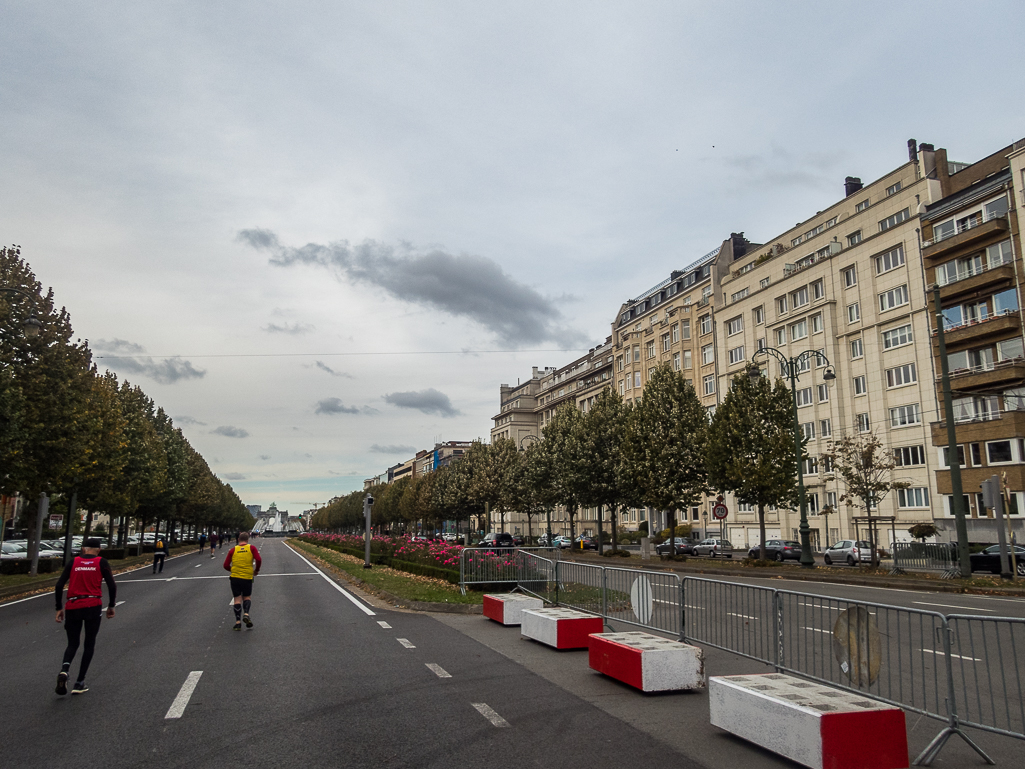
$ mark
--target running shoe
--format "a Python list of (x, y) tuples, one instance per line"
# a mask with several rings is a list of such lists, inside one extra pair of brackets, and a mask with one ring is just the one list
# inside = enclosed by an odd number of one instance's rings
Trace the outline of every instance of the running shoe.
[(59, 695), (66, 695), (68, 690), (67, 689), (68, 673), (64, 671), (61, 671), (58, 676), (55, 692)]
[(74, 695), (83, 694), (90, 691), (84, 682), (76, 682), (71, 690), (71, 694)]
[(254, 627), (253, 626), (253, 622), (252, 622), (248, 613), (247, 613), (243, 615), (243, 620), (248, 628)]
[(233, 627), (234, 632), (235, 631), (240, 631), (242, 626), (241, 622), (236, 622)]

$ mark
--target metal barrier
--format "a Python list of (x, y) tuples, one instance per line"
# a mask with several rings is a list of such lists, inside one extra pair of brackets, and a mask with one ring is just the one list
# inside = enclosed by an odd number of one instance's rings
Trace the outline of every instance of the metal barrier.
[(896, 542), (892, 544), (893, 566), (891, 573), (901, 574), (907, 571), (941, 571), (944, 578), (954, 578), (960, 574), (958, 554), (955, 543)]
[(547, 602), (557, 604), (557, 571), (558, 561), (543, 557), (535, 553), (521, 551), (519, 556), (521, 564), (521, 575), (518, 580), (517, 587), (521, 591), (535, 596)]
[(778, 631), (773, 604), (774, 589), (688, 577), (681, 581), (686, 622), (682, 640), (695, 641), (769, 664), (774, 666), (779, 655), (777, 647)]
[(552, 560), (557, 560), (559, 556), (559, 548), (509, 548), (475, 547), (460, 550), (460, 590), (465, 595), (467, 585), (511, 584), (515, 586), (522, 581), (531, 581), (532, 575), (526, 571), (533, 563), (526, 563), (526, 555), (533, 555)]
[[(683, 594), (680, 576), (674, 572), (644, 571), (610, 567), (603, 567), (606, 600), (602, 615), (606, 619), (653, 629), (683, 638)], [(562, 563), (559, 570), (567, 565)]]

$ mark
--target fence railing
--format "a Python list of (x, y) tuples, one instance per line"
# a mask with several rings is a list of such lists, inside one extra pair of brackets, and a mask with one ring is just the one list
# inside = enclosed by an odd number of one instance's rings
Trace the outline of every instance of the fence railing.
[[(872, 602), (858, 601), (679, 575), (674, 572), (623, 569), (552, 559), (525, 552), (519, 557), (524, 578), (517, 587), (553, 603), (599, 615), (607, 621), (636, 625), (760, 661), (775, 669), (851, 691), (946, 723), (945, 727), (914, 762), (929, 765), (952, 735), (958, 735), (988, 761), (988, 757), (962, 729), (965, 725), (1025, 741), (1025, 619), (950, 615)], [(928, 558), (924, 550), (912, 557)]]
[(944, 577), (954, 577), (959, 575), (959, 560), (955, 543), (894, 542), (892, 546), (893, 562), (893, 573), (900, 573), (907, 571), (937, 571), (942, 572)]
[(533, 566), (541, 566), (540, 562), (526, 558), (533, 555), (553, 562), (559, 559), (559, 549), (542, 547), (530, 548), (513, 548), (473, 547), (460, 550), (460, 588), (464, 595), (468, 585), (510, 584), (514, 586), (521, 582), (536, 581), (537, 575), (528, 570)]

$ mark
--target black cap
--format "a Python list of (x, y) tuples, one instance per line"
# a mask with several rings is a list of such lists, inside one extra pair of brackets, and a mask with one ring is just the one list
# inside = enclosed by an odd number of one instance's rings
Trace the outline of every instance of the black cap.
[(91, 537), (84, 540), (82, 547), (84, 548), (88, 548), (101, 549), (101, 543), (100, 539)]

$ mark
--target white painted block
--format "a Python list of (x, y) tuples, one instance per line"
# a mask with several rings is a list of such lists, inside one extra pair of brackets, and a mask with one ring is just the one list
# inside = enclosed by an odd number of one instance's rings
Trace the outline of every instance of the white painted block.
[(504, 625), (521, 625), (522, 615), (523, 610), (543, 608), (543, 603), (541, 599), (517, 593), (508, 594), (486, 594), (483, 598), (483, 615)]
[(706, 687), (702, 650), (697, 647), (642, 632), (592, 634), (589, 655), (590, 667), (647, 692), (658, 691), (699, 689)]
[(603, 628), (603, 620), (598, 616), (567, 608), (543, 608), (522, 611), (521, 633), (524, 637), (533, 639), (558, 649), (572, 649), (589, 648), (589, 636), (593, 633), (600, 633)]

